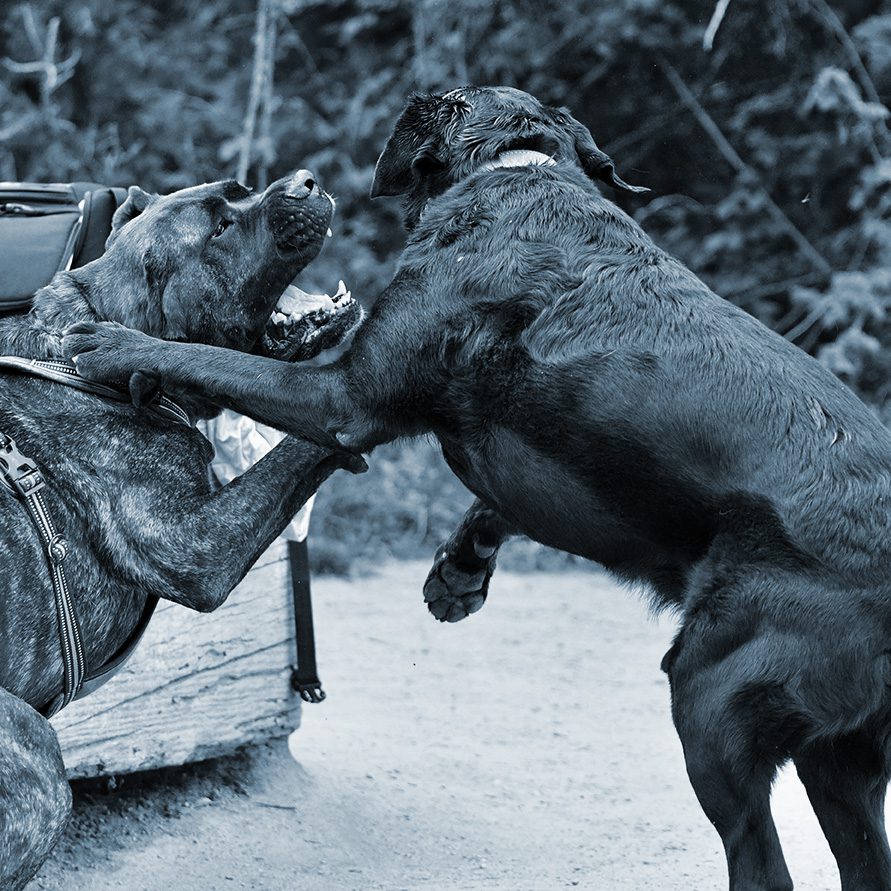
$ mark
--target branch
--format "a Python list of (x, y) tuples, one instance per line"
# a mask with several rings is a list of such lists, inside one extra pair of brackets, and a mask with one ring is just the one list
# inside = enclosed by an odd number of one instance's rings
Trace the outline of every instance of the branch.
[(5, 67), (13, 73), (24, 74), (41, 74), (40, 89), (41, 108), (48, 109), (53, 92), (73, 76), (74, 70), (80, 58), (80, 51), (76, 49), (67, 59), (56, 61), (60, 20), (57, 16), (50, 19), (42, 36), (33, 7), (29, 4), (19, 7), (27, 35), (37, 58), (30, 62), (20, 62), (7, 58), (3, 60)]
[(261, 95), (261, 109), (259, 123), (259, 137), (262, 148), (259, 167), (257, 174), (257, 188), (266, 189), (268, 174), (268, 165), (270, 160), (271, 132), (271, 122), (274, 103), (274, 66), (277, 31), (277, 10), (273, 8), (268, 16), (266, 42), (266, 63), (264, 67), (264, 77)]
[(267, 67), (269, 63), (267, 48), (269, 33), (269, 20), (272, 14), (271, 7), (273, 0), (258, 0), (255, 30), (253, 38), (254, 48), (252, 75), (248, 103), (243, 124), (236, 179), (244, 184), (249, 171), (259, 109), (267, 76)]
[(709, 115), (669, 61), (660, 54), (656, 56), (659, 66), (681, 100), (693, 114), (721, 154), (737, 173), (746, 177), (761, 194), (772, 217), (791, 237), (799, 249), (811, 262), (818, 271), (828, 277), (832, 275), (832, 268), (817, 249), (806, 237), (779, 206), (760, 183), (757, 173), (746, 164), (726, 138), (716, 123)]
[(703, 47), (706, 52), (711, 51), (718, 30), (723, 20), (731, 0), (718, 0), (718, 1), (703, 37)]
[(0, 128), (0, 143), (5, 142), (10, 140), (30, 126), (33, 122), (28, 116), (23, 116), (5, 128)]
[(825, 0), (811, 0), (812, 6), (822, 19), (823, 23), (838, 39), (846, 53), (849, 62), (856, 72), (861, 82), (861, 87), (871, 101), (881, 105), (882, 101), (854, 43), (838, 16)]

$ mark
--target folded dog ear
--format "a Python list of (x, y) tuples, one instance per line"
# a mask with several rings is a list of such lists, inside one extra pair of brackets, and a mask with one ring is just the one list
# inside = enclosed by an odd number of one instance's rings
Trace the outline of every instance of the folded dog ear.
[(629, 185), (617, 175), (614, 162), (608, 155), (598, 148), (589, 130), (570, 115), (566, 109), (561, 109), (566, 118), (574, 140), (575, 149), (584, 171), (593, 179), (597, 179), (615, 188), (634, 193), (642, 193), (650, 191), (648, 187)]
[(412, 183), (411, 166), (412, 156), (408, 146), (404, 145), (397, 132), (394, 132), (388, 140), (376, 164), (370, 195), (372, 199), (379, 197), (400, 195), (410, 190)]
[(399, 118), (377, 162), (370, 194), (371, 198), (403, 195), (411, 190), (417, 176), (427, 175), (445, 166), (444, 152), (441, 136), (436, 135), (439, 128), (438, 118), (443, 102), (442, 97), (414, 93)]
[(131, 185), (128, 190), (128, 195), (124, 202), (115, 212), (112, 219), (112, 231), (120, 228), (140, 214), (159, 197), (146, 192), (136, 185)]
[(371, 198), (402, 195), (411, 190), (416, 177), (428, 175), (445, 166), (441, 148), (433, 138), (414, 150), (398, 143), (394, 132), (377, 162), (370, 194)]

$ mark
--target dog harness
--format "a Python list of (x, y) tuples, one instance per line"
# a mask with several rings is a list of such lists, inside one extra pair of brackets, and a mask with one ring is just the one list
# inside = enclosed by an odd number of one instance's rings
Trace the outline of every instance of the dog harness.
[[(123, 645), (111, 658), (95, 671), (87, 673), (81, 634), (64, 566), (69, 544), (56, 528), (44, 494), (45, 480), (36, 462), (23, 453), (12, 438), (0, 431), (0, 479), (23, 503), (38, 534), (47, 562), (53, 590), (63, 662), (63, 689), (41, 712), (48, 718), (73, 700), (93, 691), (114, 675), (125, 663), (141, 638), (154, 611), (158, 598), (150, 595), (135, 628)], [(57, 359), (41, 360), (10, 356), (0, 356), (0, 368), (28, 374), (70, 386), (85, 392), (122, 402), (130, 402), (129, 395), (113, 388), (89, 381), (81, 377), (72, 363)], [(177, 404), (161, 394), (145, 409), (161, 417), (191, 426), (189, 415)]]

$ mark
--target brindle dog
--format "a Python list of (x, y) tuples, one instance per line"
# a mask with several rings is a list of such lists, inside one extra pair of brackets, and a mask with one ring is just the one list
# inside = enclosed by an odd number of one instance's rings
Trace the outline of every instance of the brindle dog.
[(326, 422), (363, 450), (397, 436), (432, 431), (438, 436), (449, 464), (479, 499), (438, 557), (424, 592), (436, 617), (455, 621), (482, 606), (497, 547), (511, 530), (598, 561), (620, 576), (649, 584), (657, 604), (675, 608), (683, 626), (663, 664), (671, 680), (674, 718), (696, 795), (723, 839), (733, 891), (785, 891), (792, 886), (769, 809), (770, 786), (778, 764), (792, 757), (839, 865), (844, 891), (891, 889), (891, 860), (882, 813), (891, 761), (891, 435), (855, 395), (819, 363), (710, 290), (598, 191), (595, 180), (627, 189), (588, 131), (567, 113), (507, 88), (473, 88), (411, 99), (378, 163), (373, 190), (378, 194), (405, 194), (409, 241), (397, 273), (346, 357), (330, 368), (306, 369), (114, 331), (75, 336), (65, 345), (91, 377), (123, 379), (140, 368), (198, 386), (236, 408), (298, 432)]
[[(203, 612), (217, 608), (314, 490), (337, 468), (363, 469), (364, 463), (343, 452), (289, 437), (234, 483), (212, 492), (208, 478), (209, 443), (194, 429), (48, 381), (15, 374), (0, 374), (0, 430), (16, 440), (21, 451), (37, 461), (46, 479), (45, 501), (69, 545), (65, 566), (83, 639), (88, 670), (103, 665), (131, 635), (150, 593)], [(0, 320), (0, 353), (39, 358), (60, 357), (63, 329), (78, 321), (112, 320), (156, 335), (248, 350), (267, 332), (284, 351), (282, 330), (265, 331), (277, 301), (291, 280), (320, 251), (334, 205), (304, 170), (255, 196), (236, 182), (218, 182), (159, 197), (134, 188), (116, 215), (105, 255), (83, 268), (61, 273), (36, 296), (30, 314)], [(40, 712), (61, 691), (63, 667), (51, 581), (40, 541), (21, 501), (0, 485), (0, 577), (4, 591), (0, 609), (0, 888), (19, 889), (36, 872), (62, 831), (70, 809), (70, 794), (55, 733)], [(196, 418), (217, 412), (213, 403), (182, 390), (170, 394)], [(330, 326), (337, 341), (359, 308), (345, 305)], [(320, 348), (333, 338), (327, 334), (312, 341)], [(134, 386), (144, 392), (145, 379)]]

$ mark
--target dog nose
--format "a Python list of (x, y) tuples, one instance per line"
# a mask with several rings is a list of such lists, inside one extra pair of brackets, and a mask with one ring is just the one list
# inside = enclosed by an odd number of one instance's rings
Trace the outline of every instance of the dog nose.
[(296, 172), (288, 184), (285, 190), (285, 195), (292, 198), (301, 199), (308, 197), (313, 192), (315, 185), (315, 181), (311, 172), (302, 168)]

